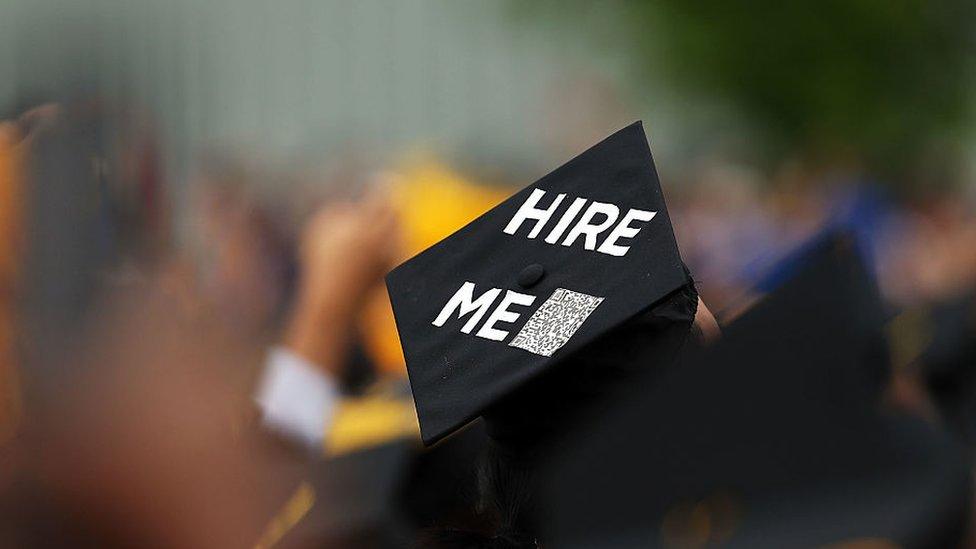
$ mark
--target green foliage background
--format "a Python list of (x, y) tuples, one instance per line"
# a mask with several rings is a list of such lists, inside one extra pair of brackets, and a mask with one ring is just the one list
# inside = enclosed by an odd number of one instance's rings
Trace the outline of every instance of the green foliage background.
[[(626, 37), (615, 45), (624, 49), (638, 83), (667, 79), (679, 92), (718, 101), (737, 111), (763, 139), (753, 145), (771, 161), (790, 155), (849, 159), (867, 173), (897, 183), (924, 164), (957, 162), (963, 138), (972, 122), (974, 61), (976, 50), (976, 2), (969, 0), (821, 0), (817, 1), (761, 0), (619, 0), (588, 5), (586, 10), (573, 10), (564, 3), (544, 2), (522, 12), (534, 16), (573, 18), (592, 10), (619, 10), (619, 30)], [(571, 23), (585, 30), (585, 20)]]

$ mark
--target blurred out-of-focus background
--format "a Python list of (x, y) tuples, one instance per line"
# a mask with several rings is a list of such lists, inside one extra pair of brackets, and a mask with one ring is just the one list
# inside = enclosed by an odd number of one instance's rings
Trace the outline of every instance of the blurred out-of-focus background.
[[(0, 0), (0, 509), (0, 547), (408, 547), (419, 531), (471, 506), (475, 496), (461, 489), (481, 448), (477, 442), (424, 452), (383, 275), (616, 130), (642, 119), (683, 258), (720, 326), (731, 324), (794, 272), (805, 244), (832, 230), (851, 234), (884, 299), (891, 365), (885, 401), (951, 430), (968, 450), (976, 439), (976, 171), (976, 3), (971, 0), (739, 2), (662, 0), (453, 2), (446, 0)], [(277, 392), (283, 375), (309, 392)], [(670, 540), (662, 533), (662, 546), (706, 546)]]

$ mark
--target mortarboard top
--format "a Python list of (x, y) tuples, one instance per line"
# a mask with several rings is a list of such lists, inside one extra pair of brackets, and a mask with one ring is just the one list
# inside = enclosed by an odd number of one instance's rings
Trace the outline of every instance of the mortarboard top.
[(455, 233), (393, 270), (386, 278), (425, 444), (432, 444), (481, 414), (486, 408), (543, 373), (552, 370), (567, 357), (689, 282), (678, 252), (664, 200), (642, 125), (638, 122), (624, 128), (511, 197)]
[[(864, 259), (862, 248), (854, 234), (844, 230), (834, 230), (821, 233), (801, 246), (803, 252), (794, 258), (796, 269), (790, 277), (783, 280), (768, 298), (767, 309), (784, 311), (797, 335), (821, 329), (820, 324), (842, 312), (845, 316), (842, 322), (846, 327), (844, 331), (834, 330), (830, 340), (825, 343), (850, 354), (856, 358), (857, 366), (848, 367), (826, 362), (812, 367), (814, 376), (823, 372), (822, 379), (833, 384), (831, 391), (850, 390), (853, 398), (861, 398), (873, 402), (879, 398), (890, 374), (888, 348), (884, 338), (884, 327), (887, 315), (876, 281)], [(766, 321), (765, 329), (775, 329), (774, 323)], [(766, 316), (759, 315), (760, 322)]]
[(712, 347), (634, 386), (634, 393), (610, 413), (577, 430), (568, 442), (569, 450), (554, 458), (543, 482), (544, 541), (558, 547), (704, 546), (743, 547), (815, 547), (858, 539), (890, 540), (895, 546), (948, 546), (940, 536), (953, 536), (965, 512), (969, 491), (966, 465), (949, 438), (916, 421), (879, 414), (876, 401), (847, 375), (865, 370), (864, 362), (874, 360), (863, 340), (871, 335), (847, 274), (860, 270), (856, 256), (834, 246), (725, 330), (722, 339)]

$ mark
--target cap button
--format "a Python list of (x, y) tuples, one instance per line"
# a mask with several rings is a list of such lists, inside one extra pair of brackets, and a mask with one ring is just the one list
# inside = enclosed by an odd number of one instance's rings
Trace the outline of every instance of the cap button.
[(538, 264), (530, 264), (520, 272), (517, 279), (517, 283), (524, 288), (528, 288), (535, 285), (543, 278), (545, 271), (542, 265)]

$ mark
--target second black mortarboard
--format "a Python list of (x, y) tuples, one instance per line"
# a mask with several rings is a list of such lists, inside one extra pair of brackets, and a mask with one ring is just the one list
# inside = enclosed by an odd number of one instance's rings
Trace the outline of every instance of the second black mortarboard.
[(724, 330), (721, 341), (702, 352), (685, 354), (683, 360), (643, 380), (637, 380), (611, 411), (576, 429), (547, 467), (541, 498), (543, 541), (556, 547), (818, 547), (853, 540), (875, 540), (880, 546), (941, 547), (955, 546), (971, 499), (968, 467), (957, 446), (943, 432), (912, 418), (880, 413), (873, 373), (883, 369), (874, 338), (883, 323), (875, 296), (867, 295), (864, 267), (846, 236), (835, 234), (821, 241), (791, 279)]

